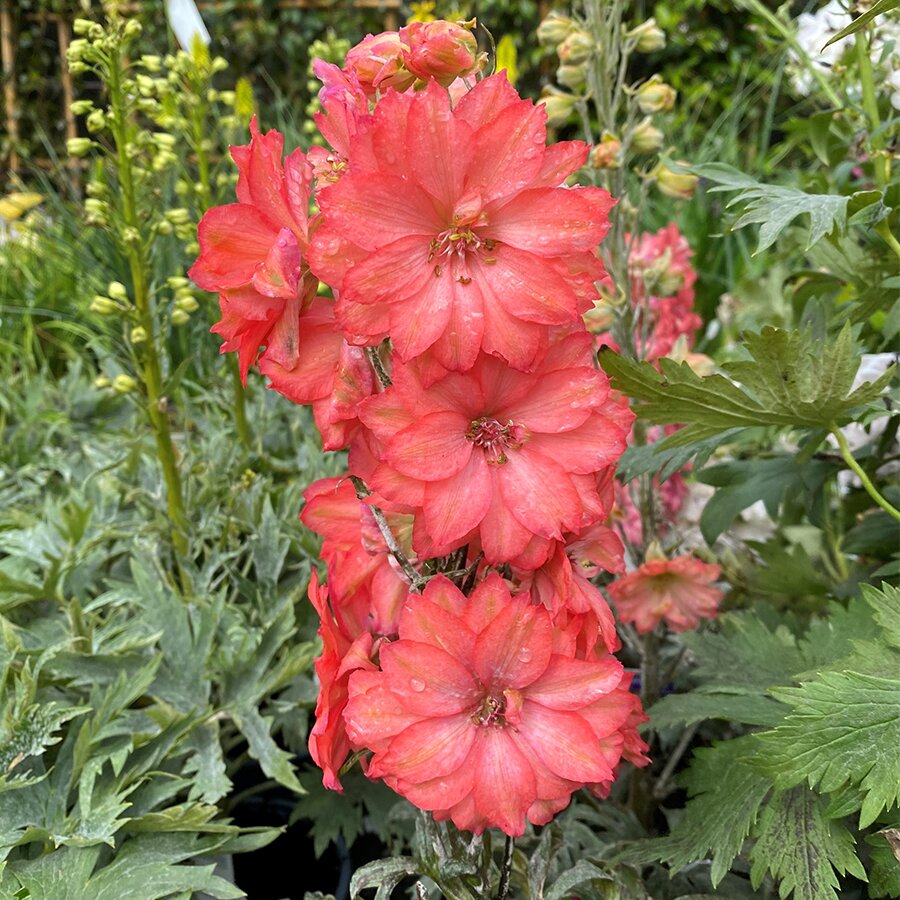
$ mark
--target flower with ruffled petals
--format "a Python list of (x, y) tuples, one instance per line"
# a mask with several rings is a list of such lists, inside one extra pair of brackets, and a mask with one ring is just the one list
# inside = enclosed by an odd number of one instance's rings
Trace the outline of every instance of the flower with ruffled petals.
[(421, 80), (432, 78), (446, 88), (458, 78), (466, 78), (476, 73), (483, 65), (486, 58), (484, 54), (479, 54), (475, 37), (469, 29), (444, 20), (426, 22), (411, 22), (400, 30), (400, 38), (406, 49), (404, 57), (406, 67)]
[(430, 349), (447, 369), (463, 372), (474, 364), (480, 349), (501, 356), (517, 369), (531, 369), (546, 350), (548, 326), (575, 323), (597, 295), (594, 282), (605, 274), (595, 250), (609, 228), (610, 195), (597, 187), (566, 188), (558, 186), (585, 161), (588, 146), (576, 141), (546, 147), (546, 114), (529, 101), (521, 100), (502, 73), (482, 80), (452, 107), (448, 92), (432, 80), (420, 93), (387, 93), (377, 104), (364, 138), (351, 147), (346, 172), (319, 197), (323, 222), (313, 239), (309, 257), (314, 273), (336, 289), (338, 318), (353, 344), (377, 345), (388, 333), (401, 360), (408, 361)]
[[(395, 366), (392, 387), (360, 404), (360, 418), (380, 443), (380, 461), (367, 479), (371, 488), (389, 500), (420, 511), (414, 545), (421, 555), (439, 555), (477, 538), (489, 563), (504, 563), (521, 555), (533, 537), (562, 541), (564, 532), (578, 533), (610, 512), (598, 491), (597, 473), (615, 464), (625, 447), (625, 433), (633, 418), (629, 410), (608, 401), (608, 379), (590, 364), (590, 336), (581, 332), (559, 341), (533, 374), (512, 370), (496, 357), (482, 354), (467, 373), (450, 373), (428, 386), (415, 366)], [(440, 551), (426, 550), (429, 543)]]
[(494, 826), (511, 835), (522, 835), (526, 820), (542, 825), (567, 804), (573, 791), (587, 784), (603, 784), (612, 779), (625, 742), (619, 730), (631, 713), (631, 706), (610, 709), (607, 698), (623, 684), (622, 665), (610, 655), (578, 660), (564, 634), (556, 634), (547, 610), (530, 602), (528, 595), (511, 596), (502, 579), (494, 572), (467, 598), (444, 577), (433, 578), (421, 596), (413, 596), (401, 612), (399, 640), (380, 647), (381, 671), (357, 671), (350, 677), (350, 700), (343, 714), (353, 746), (372, 750), (367, 775), (381, 779), (420, 808), (432, 810), (436, 819), (451, 819), (459, 828), (479, 833)]
[(696, 628), (701, 618), (714, 618), (725, 592), (712, 585), (722, 573), (718, 565), (705, 563), (688, 554), (669, 560), (653, 558), (610, 584), (607, 591), (615, 606), (619, 620), (625, 623), (634, 623), (637, 630), (642, 633), (651, 631), (663, 620), (673, 631), (680, 632)]

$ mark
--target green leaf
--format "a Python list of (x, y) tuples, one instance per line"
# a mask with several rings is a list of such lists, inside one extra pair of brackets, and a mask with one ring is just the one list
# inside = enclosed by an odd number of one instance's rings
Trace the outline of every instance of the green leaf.
[(259, 524), (259, 530), (252, 546), (252, 554), (255, 573), (260, 584), (270, 589), (276, 586), (290, 547), (290, 539), (285, 536), (282, 520), (274, 514), (270, 498), (267, 494), (264, 501)]
[(749, 725), (774, 726), (782, 722), (787, 709), (784, 705), (765, 697), (742, 694), (690, 692), (692, 693), (667, 695), (649, 709), (650, 725), (656, 730), (679, 725), (687, 725), (711, 719), (731, 721)]
[(832, 44), (841, 40), (846, 37), (856, 33), (864, 28), (878, 16), (897, 8), (900, 7), (900, 0), (879, 0), (874, 5), (843, 29), (836, 34), (823, 46), (823, 50)]
[(850, 391), (859, 362), (849, 323), (832, 342), (823, 346), (808, 332), (789, 332), (768, 326), (759, 334), (746, 334), (746, 345), (752, 359), (729, 363), (722, 367), (731, 379), (718, 374), (700, 377), (687, 365), (664, 358), (659, 361), (661, 373), (649, 363), (630, 360), (604, 348), (599, 355), (600, 364), (613, 380), (613, 386), (638, 402), (637, 412), (656, 424), (687, 423), (686, 427), (665, 439), (659, 446), (662, 451), (704, 441), (729, 430), (769, 425), (829, 429), (833, 423), (846, 424), (858, 410), (879, 397), (894, 375), (893, 366), (874, 382)]
[(305, 793), (290, 761), (291, 756), (277, 745), (270, 732), (271, 718), (264, 718), (254, 706), (246, 706), (232, 712), (236, 724), (248, 742), (250, 755), (257, 760), (266, 775), (299, 794)]
[(350, 894), (353, 899), (357, 898), (362, 890), (374, 887), (378, 888), (375, 900), (389, 900), (392, 891), (405, 877), (417, 874), (418, 866), (414, 859), (407, 857), (379, 860), (367, 864), (355, 871), (350, 884)]
[(313, 822), (309, 832), (313, 839), (314, 851), (316, 858), (320, 857), (327, 847), (342, 835), (348, 847), (352, 845), (362, 830), (363, 812), (359, 803), (354, 801), (356, 795), (350, 786), (353, 780), (350, 776), (344, 777), (345, 794), (336, 795), (333, 791), (326, 790), (322, 784), (321, 773), (316, 770), (303, 773), (299, 779), (306, 793), (296, 804), (291, 817), (293, 822), (302, 818)]
[(861, 585), (862, 597), (871, 608), (876, 622), (881, 626), (885, 639), (896, 648), (900, 649), (900, 588), (883, 582), (880, 589), (872, 585)]
[(784, 898), (793, 892), (794, 900), (837, 900), (838, 881), (835, 872), (852, 874), (865, 881), (866, 874), (854, 850), (854, 840), (843, 823), (825, 818), (823, 800), (803, 787), (776, 794), (763, 811), (756, 829), (757, 840), (751, 851), (751, 881), (755, 889), (759, 887), (767, 870), (779, 881), (779, 897)]
[(592, 886), (597, 882), (604, 882), (608, 884), (615, 884), (615, 879), (611, 873), (599, 867), (590, 861), (581, 859), (572, 868), (562, 874), (544, 893), (544, 900), (561, 900), (570, 896), (575, 887)]
[(860, 816), (860, 827), (871, 824), (882, 811), (894, 807), (900, 800), (900, 755), (895, 751), (900, 744), (900, 677), (887, 678), (850, 672), (823, 672), (819, 678), (796, 687), (773, 690), (774, 696), (794, 707), (782, 725), (758, 736), (760, 747), (759, 761), (782, 788), (805, 782), (825, 792), (833, 791), (848, 783), (860, 786), (865, 793)]
[(752, 745), (750, 735), (695, 751), (690, 767), (681, 779), (690, 795), (684, 814), (669, 836), (647, 842), (648, 849), (652, 850), (655, 858), (679, 868), (712, 853), (711, 879), (714, 887), (724, 878), (755, 822), (761, 805), (772, 786), (771, 780), (754, 769), (749, 763)]
[(740, 428), (722, 434), (717, 434), (707, 440), (699, 441), (688, 446), (662, 449), (660, 443), (656, 443), (640, 446), (628, 447), (617, 465), (617, 474), (624, 484), (643, 474), (658, 474), (662, 482), (680, 470), (693, 459), (696, 467), (702, 467), (717, 447), (740, 433)]
[(744, 204), (745, 210), (732, 227), (736, 230), (751, 224), (760, 224), (756, 254), (771, 246), (782, 231), (798, 216), (806, 214), (810, 219), (807, 250), (832, 231), (842, 231), (846, 226), (849, 197), (844, 195), (810, 194), (792, 187), (763, 184), (731, 167), (721, 162), (690, 166), (689, 170), (717, 186), (707, 189), (711, 192), (740, 191), (727, 205)]
[(871, 864), (868, 872), (869, 880), (869, 897), (874, 898), (886, 897), (895, 898), (900, 896), (900, 821), (893, 827), (885, 828), (872, 835), (868, 835), (865, 839), (870, 848)]

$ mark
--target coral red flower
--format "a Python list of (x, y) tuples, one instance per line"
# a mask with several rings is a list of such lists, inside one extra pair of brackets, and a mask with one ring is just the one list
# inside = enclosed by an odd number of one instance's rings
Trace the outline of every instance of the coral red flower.
[(404, 56), (406, 67), (421, 80), (432, 78), (444, 87), (448, 87), (458, 78), (466, 78), (476, 73), (483, 66), (486, 56), (478, 52), (476, 39), (470, 30), (445, 20), (427, 22), (412, 22), (400, 30), (400, 38), (406, 49)]
[(704, 563), (688, 554), (669, 560), (650, 560), (609, 585), (607, 591), (615, 606), (618, 617), (623, 623), (634, 623), (637, 630), (642, 633), (652, 631), (663, 619), (673, 631), (680, 632), (696, 628), (701, 618), (715, 617), (724, 592), (712, 584), (720, 577), (721, 570), (718, 565)]
[(461, 372), (474, 365), (479, 349), (501, 356), (517, 369), (531, 369), (546, 349), (548, 325), (575, 323), (597, 295), (594, 282), (605, 274), (595, 251), (609, 227), (610, 196), (599, 188), (559, 188), (559, 184), (585, 161), (588, 146), (576, 141), (545, 147), (546, 113), (530, 101), (521, 100), (502, 73), (482, 80), (452, 108), (448, 93), (432, 80), (419, 94), (388, 93), (378, 102), (364, 138), (351, 147), (346, 172), (319, 197), (323, 219), (309, 250), (312, 270), (338, 292), (338, 318), (352, 343), (376, 345), (389, 333), (398, 356), (406, 362), (431, 348), (441, 365)]
[[(621, 405), (607, 403), (608, 379), (589, 364), (590, 335), (581, 332), (558, 341), (539, 368), (532, 374), (512, 370), (496, 357), (481, 355), (471, 371), (449, 374), (426, 387), (416, 366), (394, 366), (393, 387), (361, 403), (360, 418), (380, 442), (380, 462), (367, 478), (374, 491), (396, 503), (418, 510), (415, 546), (420, 555), (440, 555), (477, 537), (489, 563), (503, 563), (520, 556), (534, 537), (562, 541), (564, 532), (576, 533), (608, 515), (609, 507), (599, 495), (597, 473), (615, 464), (625, 447), (625, 432), (633, 418)], [(441, 551), (429, 552), (429, 543)]]
[(549, 613), (524, 595), (512, 597), (500, 576), (493, 572), (468, 599), (443, 576), (431, 580), (421, 597), (412, 596), (401, 613), (399, 641), (381, 645), (381, 672), (357, 671), (350, 677), (350, 700), (343, 714), (354, 746), (373, 750), (367, 774), (381, 779), (420, 808), (432, 810), (437, 820), (449, 818), (460, 828), (478, 833), (495, 826), (512, 835), (522, 835), (526, 819), (542, 825), (568, 803), (571, 793), (582, 786), (610, 781), (625, 741), (619, 731), (632, 709), (611, 709), (606, 700), (624, 680), (621, 665), (611, 656), (577, 659), (565, 635), (554, 632)]

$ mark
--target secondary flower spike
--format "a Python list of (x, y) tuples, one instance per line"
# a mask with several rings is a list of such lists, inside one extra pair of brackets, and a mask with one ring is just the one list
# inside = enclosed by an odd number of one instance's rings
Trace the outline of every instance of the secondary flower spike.
[(532, 369), (546, 351), (548, 326), (574, 324), (598, 296), (594, 283), (605, 275), (595, 249), (608, 231), (612, 198), (600, 188), (559, 186), (585, 161), (589, 148), (579, 141), (546, 146), (546, 112), (518, 96), (503, 73), (482, 80), (452, 107), (449, 93), (432, 80), (420, 93), (388, 92), (378, 101), (364, 137), (349, 148), (346, 171), (319, 196), (323, 220), (310, 245), (310, 264), (317, 277), (336, 288), (338, 319), (353, 344), (376, 345), (387, 335), (404, 363), (430, 349), (441, 365), (456, 372), (472, 368), (480, 349), (500, 356), (518, 370)]
[[(543, 825), (568, 804), (572, 792), (586, 785), (601, 791), (611, 780), (625, 748), (627, 724), (635, 709), (635, 698), (619, 688), (629, 680), (618, 661), (608, 654), (580, 659), (567, 635), (553, 627), (548, 610), (531, 602), (527, 594), (513, 597), (499, 575), (493, 573), (467, 598), (443, 575), (431, 580), (422, 595), (410, 599), (400, 615), (399, 640), (380, 647), (381, 671), (356, 670), (350, 677), (350, 698), (343, 717), (353, 746), (374, 751), (367, 770), (419, 807), (433, 811), (436, 819), (451, 819), (457, 827), (478, 833), (494, 826), (515, 837), (524, 833), (526, 820)], [(643, 746), (635, 732), (628, 735), (631, 756), (640, 763)]]

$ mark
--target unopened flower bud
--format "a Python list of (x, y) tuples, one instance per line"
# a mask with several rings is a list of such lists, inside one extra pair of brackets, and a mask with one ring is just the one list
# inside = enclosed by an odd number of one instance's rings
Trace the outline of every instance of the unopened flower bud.
[(449, 86), (457, 77), (467, 77), (482, 68), (486, 58), (478, 52), (477, 42), (472, 31), (465, 27), (446, 21), (439, 20), (430, 22), (411, 22), (399, 32), (401, 42), (407, 47), (403, 63), (409, 71), (422, 80), (433, 78), (444, 87)]
[(162, 62), (161, 58), (157, 55), (143, 55), (140, 60), (140, 63), (145, 70), (152, 73), (156, 73), (160, 71)]
[(589, 34), (579, 29), (569, 34), (563, 42), (558, 46), (557, 51), (560, 60), (564, 63), (576, 65), (587, 61), (595, 50), (595, 45)]
[(95, 388), (100, 389), (104, 389), (110, 387), (112, 383), (108, 377), (104, 375), (101, 375), (94, 379), (93, 384)]
[(125, 285), (118, 281), (109, 282), (107, 294), (111, 297), (124, 302), (128, 300), (128, 294)]
[(192, 222), (189, 210), (185, 208), (173, 208), (175, 209), (170, 209), (165, 212), (165, 218), (174, 225), (179, 225), (188, 224)]
[(113, 379), (112, 386), (117, 393), (126, 394), (134, 391), (137, 386), (137, 382), (135, 378), (126, 374), (119, 374)]
[(176, 299), (175, 305), (176, 309), (183, 310), (189, 314), (194, 312), (199, 308), (199, 304), (193, 296), (185, 296)]
[(80, 38), (75, 40), (71, 41), (66, 51), (66, 55), (67, 61), (71, 64), (81, 61), (84, 53), (89, 48), (89, 44), (86, 39)]
[[(660, 162), (651, 172), (651, 176), (655, 178), (657, 186), (664, 195), (677, 199), (689, 199), (693, 196), (699, 180), (697, 176), (687, 172), (670, 171)], [(680, 165), (689, 165), (683, 161), (679, 161)]]
[(573, 95), (548, 86), (544, 91), (543, 95), (537, 102), (545, 108), (548, 119), (548, 126), (559, 127), (566, 123), (574, 110), (576, 99)]
[(611, 134), (604, 134), (601, 142), (592, 148), (589, 158), (590, 165), (596, 169), (614, 169), (619, 168), (621, 161), (621, 142)]
[(170, 276), (167, 280), (167, 286), (173, 290), (178, 290), (190, 286), (190, 281), (186, 277), (180, 276)]
[(635, 48), (639, 53), (648, 53), (655, 52), (664, 48), (666, 43), (665, 33), (658, 27), (655, 18), (651, 18), (627, 33), (626, 37), (636, 39)]
[(79, 35), (86, 35), (94, 24), (94, 22), (88, 19), (82, 18), (76, 18), (74, 21), (72, 26), (74, 34)]
[(651, 79), (643, 84), (636, 92), (638, 105), (642, 113), (649, 114), (668, 111), (673, 108), (677, 95), (676, 90), (664, 82), (658, 75), (654, 75)]
[(68, 154), (73, 157), (80, 157), (85, 155), (91, 150), (93, 143), (90, 138), (80, 137), (68, 139), (66, 146)]
[(87, 114), (93, 110), (93, 102), (90, 100), (76, 100), (70, 105), (70, 109), (73, 115), (79, 116)]
[(156, 229), (157, 233), (163, 236), (167, 236), (172, 234), (174, 229), (172, 225), (168, 221), (162, 220), (156, 225)]
[(577, 26), (572, 19), (556, 12), (551, 12), (539, 25), (537, 31), (538, 42), (542, 47), (555, 48), (566, 39), (571, 32), (575, 30)]
[(142, 31), (141, 23), (135, 19), (129, 19), (125, 27), (124, 32), (125, 38), (133, 38), (139, 36)]
[(662, 131), (653, 125), (650, 118), (647, 117), (635, 127), (631, 134), (631, 145), (636, 151), (644, 153), (650, 153), (658, 151), (662, 146), (664, 138)]
[(174, 326), (181, 326), (188, 322), (190, 318), (190, 314), (186, 311), (177, 307), (172, 313), (170, 318), (171, 322)]
[(104, 316), (111, 315), (119, 311), (119, 306), (111, 298), (100, 295), (95, 295), (89, 307), (90, 311)]
[(148, 338), (146, 330), (143, 326), (137, 326), (132, 328), (130, 334), (130, 339), (132, 344), (139, 344), (145, 342)]
[(583, 92), (586, 86), (586, 73), (583, 64), (563, 64), (558, 67), (556, 75), (557, 81), (563, 86), (577, 93)]
[(104, 112), (99, 109), (94, 109), (86, 119), (86, 125), (89, 131), (94, 132), (102, 130), (106, 124), (106, 118)]
[(80, 60), (70, 61), (68, 66), (71, 76), (83, 74), (89, 70), (88, 65)]

